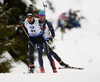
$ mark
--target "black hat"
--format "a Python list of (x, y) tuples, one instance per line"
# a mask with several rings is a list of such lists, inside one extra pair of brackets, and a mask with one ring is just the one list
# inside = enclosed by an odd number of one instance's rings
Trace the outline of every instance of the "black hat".
[(33, 12), (28, 12), (27, 14), (27, 18), (29, 16), (33, 17)]

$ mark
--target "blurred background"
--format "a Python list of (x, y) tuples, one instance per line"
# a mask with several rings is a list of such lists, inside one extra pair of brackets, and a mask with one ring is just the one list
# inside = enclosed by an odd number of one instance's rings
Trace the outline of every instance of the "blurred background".
[[(38, 17), (38, 13), (40, 9), (44, 10), (43, 3), (43, 2), (47, 5), (46, 12), (46, 18), (53, 23), (53, 26), (55, 30), (56, 36), (56, 37), (58, 40), (59, 41), (54, 41), (52, 45), (51, 45), (55, 51), (59, 54), (63, 60), (71, 65), (76, 66), (80, 66), (85, 68), (85, 72), (98, 73), (100, 73), (100, 26), (100, 1), (98, 0), (0, 0), (0, 73), (11, 73), (22, 72), (28, 70), (28, 63), (29, 59), (28, 52), (29, 52), (28, 45), (28, 39), (27, 37), (20, 26), (19, 25), (20, 18), (26, 18), (26, 13), (30, 10), (34, 11), (35, 17)], [(38, 54), (35, 51), (35, 56), (36, 60), (34, 61), (37, 61)], [(47, 66), (49, 62), (47, 62), (45, 67)], [(38, 63), (36, 63), (37, 68), (38, 67)], [(57, 66), (59, 66), (58, 63)], [(94, 68), (97, 67), (96, 69)]]

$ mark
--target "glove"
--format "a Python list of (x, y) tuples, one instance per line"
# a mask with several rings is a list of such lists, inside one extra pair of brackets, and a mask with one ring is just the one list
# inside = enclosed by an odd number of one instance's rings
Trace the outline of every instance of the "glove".
[(47, 27), (45, 27), (40, 28), (42, 29), (43, 32), (46, 28)]
[(51, 36), (49, 39), (49, 43), (52, 43), (53, 42), (53, 38)]
[(22, 27), (25, 25), (20, 23), (18, 24)]
[(46, 28), (45, 25), (46, 27), (46, 20), (43, 20), (43, 27), (41, 28), (43, 32)]
[(24, 18), (21, 18), (20, 21), (19, 25), (22, 27), (24, 26)]

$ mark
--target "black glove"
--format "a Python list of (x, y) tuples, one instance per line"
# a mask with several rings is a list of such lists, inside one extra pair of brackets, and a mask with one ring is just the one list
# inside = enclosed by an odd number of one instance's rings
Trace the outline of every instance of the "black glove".
[(53, 38), (51, 36), (49, 39), (50, 44), (51, 43), (53, 42)]
[(40, 28), (42, 29), (43, 32), (46, 28), (47, 27), (45, 27)]
[(22, 27), (25, 25), (20, 23), (18, 24)]
[(24, 21), (25, 19), (24, 18), (20, 18), (20, 23), (19, 24), (22, 28), (24, 25)]
[(41, 28), (43, 32), (46, 28), (46, 20), (43, 20), (43, 27)]

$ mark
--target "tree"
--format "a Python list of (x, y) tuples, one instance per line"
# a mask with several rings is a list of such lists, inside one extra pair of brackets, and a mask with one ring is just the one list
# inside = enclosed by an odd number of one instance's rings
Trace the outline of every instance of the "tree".
[[(3, 5), (0, 3), (0, 60), (4, 58), (2, 55), (5, 51), (7, 51), (12, 43), (11, 39), (10, 41), (9, 38), (9, 37), (13, 35), (14, 34), (14, 30), (12, 26), (10, 28), (8, 25), (8, 20), (6, 20), (10, 18), (9, 14), (10, 16), (11, 12), (11, 9), (8, 9), (6, 12), (5, 8), (7, 7), (7, 4)], [(11, 61), (10, 60), (6, 60), (4, 61), (0, 61), (0, 72), (5, 72), (3, 73), (8, 72), (9, 72), (9, 69), (13, 66), (10, 65)]]
[[(21, 16), (25, 17), (27, 12), (27, 7), (25, 3), (23, 2), (21, 1), (23, 0), (4, 0), (4, 4), (1, 4), (0, 2), (0, 9), (1, 7), (0, 14), (0, 59), (4, 58), (2, 56), (3, 53), (7, 51), (13, 58), (16, 62), (20, 60), (27, 64), (28, 66), (28, 58), (29, 60), (28, 51), (29, 53), (28, 46), (28, 39), (27, 37), (20, 26), (19, 25), (19, 20), (20, 20), (19, 16), (23, 15)], [(7, 60), (3, 62), (0, 62), (0, 70), (1, 70), (0, 72), (6, 73), (4, 72), (9, 72), (9, 70), (12, 66), (11, 65), (11, 60), (7, 61), (9, 60)], [(38, 12), (36, 8), (35, 9), (36, 11), (34, 12)]]

